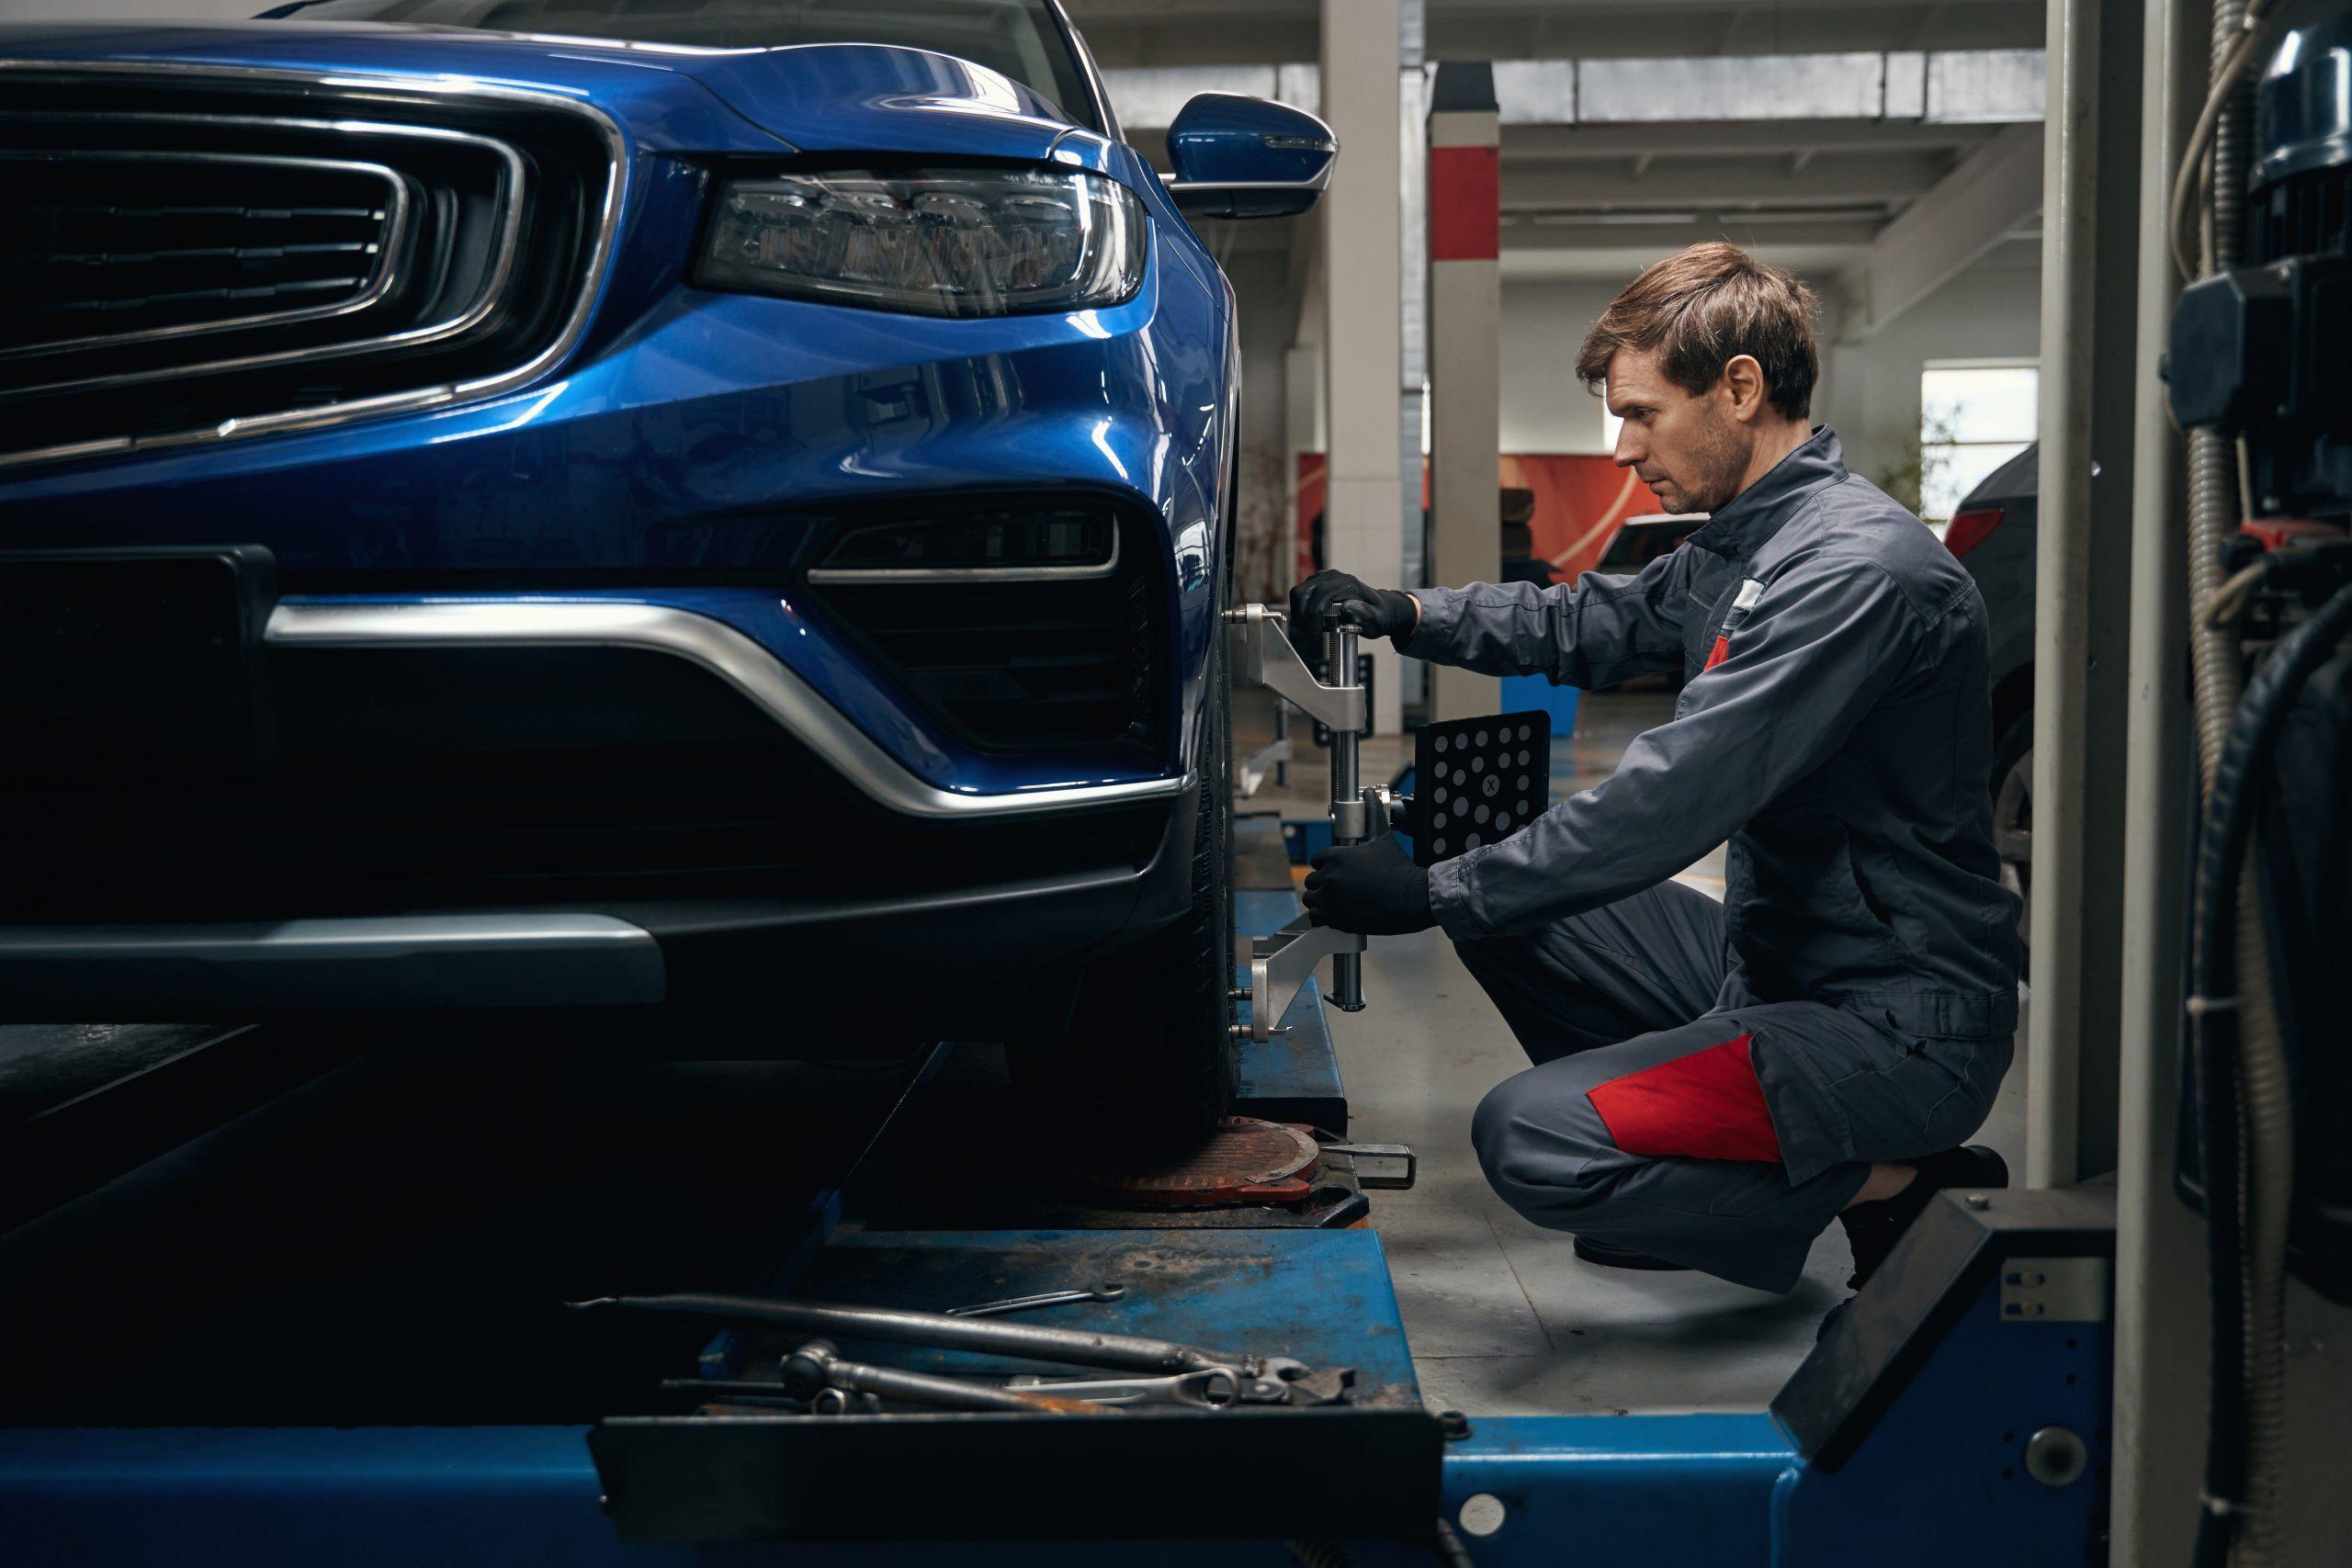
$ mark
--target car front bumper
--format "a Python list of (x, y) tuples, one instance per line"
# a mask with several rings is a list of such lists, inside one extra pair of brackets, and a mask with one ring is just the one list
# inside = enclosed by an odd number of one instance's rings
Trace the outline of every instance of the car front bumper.
[(228, 1018), (327, 1011), (457, 1011), (660, 1007), (753, 1014), (795, 1024), (803, 1043), (832, 1027), (1002, 1034), (1054, 1032), (1067, 1014), (1079, 967), (1189, 913), (1196, 792), (1173, 802), (1148, 860), (1026, 874), (1014, 867), (946, 889), (602, 898), (586, 907), (495, 908), (216, 921), (0, 924), (0, 1010), (17, 1021)]
[[(177, 1018), (318, 1010), (715, 1005), (809, 1012), (795, 998), (921, 1019), (925, 1029), (1013, 1029), (1067, 1010), (1067, 983), (1083, 961), (1155, 931), (1188, 909), (1196, 779), (1026, 760), (1031, 789), (946, 789), (910, 769), (736, 624), (644, 595), (277, 604), (266, 623), (266, 750), (251, 774), (75, 769), (67, 756), (17, 773), (7, 789), (19, 847), (0, 897), (0, 1010), (18, 1018)], [(772, 592), (702, 590), (702, 608), (780, 606)]]

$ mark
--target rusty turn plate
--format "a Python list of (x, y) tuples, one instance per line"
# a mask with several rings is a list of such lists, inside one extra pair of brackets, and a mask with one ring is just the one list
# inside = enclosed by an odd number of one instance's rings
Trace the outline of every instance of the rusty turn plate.
[(1089, 1189), (1139, 1203), (1178, 1205), (1296, 1201), (1306, 1196), (1310, 1183), (1303, 1178), (1319, 1159), (1319, 1146), (1306, 1129), (1247, 1117), (1222, 1117), (1207, 1139), (1179, 1160), (1139, 1171), (1088, 1171), (1080, 1178)]

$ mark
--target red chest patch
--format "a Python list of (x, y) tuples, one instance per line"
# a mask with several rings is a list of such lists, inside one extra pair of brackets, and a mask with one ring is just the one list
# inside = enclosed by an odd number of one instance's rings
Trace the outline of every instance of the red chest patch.
[(1702, 671), (1712, 670), (1727, 660), (1729, 653), (1729, 640), (1727, 633), (1717, 637), (1702, 667)]

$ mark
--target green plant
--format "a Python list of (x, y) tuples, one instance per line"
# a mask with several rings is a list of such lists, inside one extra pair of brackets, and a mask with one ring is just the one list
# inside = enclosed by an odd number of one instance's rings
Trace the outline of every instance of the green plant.
[(1896, 461), (1871, 476), (1878, 487), (1915, 513), (1922, 512), (1923, 497), (1934, 481), (1945, 474), (1952, 459), (1951, 446), (1958, 434), (1956, 422), (1948, 411), (1932, 406), (1923, 409), (1918, 432), (1905, 438)]

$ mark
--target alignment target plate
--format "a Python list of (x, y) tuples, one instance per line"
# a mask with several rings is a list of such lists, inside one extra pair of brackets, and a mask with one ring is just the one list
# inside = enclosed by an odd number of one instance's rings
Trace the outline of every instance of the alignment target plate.
[(1417, 863), (1426, 867), (1507, 836), (1544, 809), (1549, 801), (1549, 714), (1532, 711), (1424, 726), (1417, 734), (1412, 836)]

